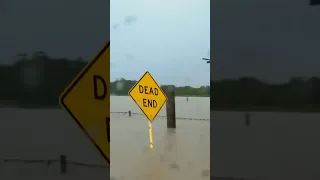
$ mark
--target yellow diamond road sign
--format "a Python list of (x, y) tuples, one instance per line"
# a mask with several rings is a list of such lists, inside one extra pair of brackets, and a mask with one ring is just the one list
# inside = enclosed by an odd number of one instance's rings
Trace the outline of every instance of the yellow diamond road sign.
[(96, 57), (96, 58), (92, 60), (65, 90), (60, 97), (60, 104), (72, 117), (93, 143), (109, 164), (110, 162), (110, 93), (109, 89), (110, 81), (110, 43), (109, 41)]
[(129, 92), (129, 96), (133, 99), (143, 112), (145, 114), (149, 121), (153, 121), (167, 100), (167, 98), (165, 94), (156, 82), (149, 72), (146, 72), (137, 83), (133, 86)]

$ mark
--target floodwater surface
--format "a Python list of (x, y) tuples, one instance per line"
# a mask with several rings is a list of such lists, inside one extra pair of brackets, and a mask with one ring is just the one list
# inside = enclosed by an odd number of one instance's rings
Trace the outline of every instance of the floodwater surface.
[(265, 180), (316, 180), (320, 179), (320, 168), (319, 164), (320, 160), (320, 113), (289, 113), (267, 112), (252, 112), (250, 126), (246, 126), (244, 112), (220, 112), (216, 111), (211, 113), (211, 158), (212, 162), (211, 171), (211, 175), (222, 177), (234, 177), (246, 179)]
[[(148, 123), (147, 118), (143, 115), (134, 115), (130, 117), (128, 114), (112, 113), (111, 118), (111, 174), (112, 178), (117, 179), (158, 180), (169, 179), (181, 180), (210, 179), (210, 124), (208, 120), (191, 120), (194, 119), (209, 119), (210, 115), (209, 104), (209, 98), (189, 98), (188, 103), (184, 97), (178, 97), (176, 100), (176, 107), (177, 117), (189, 118), (191, 119), (177, 119), (177, 125), (176, 129), (167, 129), (165, 117), (158, 117), (153, 122), (153, 132), (154, 148), (150, 149), (149, 144)], [(133, 101), (128, 97), (113, 97), (111, 100), (111, 112), (121, 111), (126, 112), (130, 111), (140, 113), (142, 112)], [(165, 116), (165, 105), (158, 116)]]
[[(136, 115), (128, 118), (128, 114), (118, 113), (112, 113), (111, 118), (111, 170), (94, 146), (67, 113), (60, 109), (36, 109), (0, 108), (0, 179), (31, 180), (55, 179), (72, 180), (92, 179), (99, 180), (109, 179), (110, 175), (115, 179), (123, 180), (128, 179), (150, 180), (155, 179), (209, 179), (210, 162), (209, 121), (185, 120), (177, 120), (177, 129), (171, 132), (167, 130), (165, 117), (154, 120), (153, 127), (154, 142), (155, 146), (153, 151), (149, 150), (148, 124), (146, 118), (142, 115)], [(209, 118), (209, 98), (192, 98), (186, 103), (186, 98), (176, 98), (176, 104), (177, 116), (181, 117), (202, 118)], [(111, 112), (128, 112), (142, 113), (135, 103), (128, 97), (111, 97)], [(66, 155), (68, 163), (73, 161), (85, 164), (105, 166), (104, 168), (90, 166), (68, 165), (66, 175), (60, 175), (60, 167), (58, 162), (48, 160), (58, 159), (61, 154)], [(5, 159), (28, 160), (44, 160), (39, 162), (21, 161), (5, 161)], [(164, 106), (159, 115), (165, 115)]]
[[(55, 179), (72, 180), (92, 179), (97, 180), (106, 180), (110, 175), (113, 179), (120, 180), (135, 179), (144, 180), (181, 179), (186, 180), (209, 179), (209, 175), (217, 177), (233, 177), (246, 179), (267, 180), (281, 180), (285, 179), (296, 180), (320, 180), (320, 147), (319, 143), (320, 135), (320, 113), (288, 113), (252, 112), (250, 127), (245, 124), (244, 112), (211, 112), (211, 121), (189, 120), (192, 119), (209, 119), (209, 98), (190, 98), (187, 103), (186, 98), (176, 97), (176, 116), (190, 119), (177, 119), (177, 128), (173, 131), (166, 128), (166, 117), (157, 117), (153, 122), (154, 148), (152, 152), (149, 147), (148, 124), (144, 115), (134, 115), (128, 118), (128, 113), (119, 113), (131, 111), (135, 113), (142, 113), (135, 103), (128, 97), (113, 97), (111, 101), (111, 126), (111, 165), (110, 174), (108, 168), (100, 168), (70, 165), (68, 167), (66, 175), (60, 175), (59, 164), (46, 161), (40, 163), (12, 162), (0, 161), (0, 179), (31, 180)], [(0, 108), (0, 158), (11, 159), (27, 159), (36, 160), (57, 159), (61, 153), (67, 156), (68, 161), (75, 161), (87, 164), (95, 164), (107, 166), (102, 157), (89, 140), (65, 111), (58, 109), (34, 109)], [(163, 107), (160, 116), (165, 115), (165, 107)], [(210, 157), (213, 162), (210, 168)], [(212, 132), (210, 137), (209, 132), (211, 127)], [(212, 148), (210, 153), (210, 139)]]

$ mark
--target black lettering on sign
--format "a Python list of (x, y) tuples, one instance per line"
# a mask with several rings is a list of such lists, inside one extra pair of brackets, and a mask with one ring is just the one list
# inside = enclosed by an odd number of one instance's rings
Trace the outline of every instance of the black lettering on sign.
[(139, 93), (143, 94), (152, 95), (158, 96), (159, 91), (158, 88), (154, 88), (146, 86), (139, 85)]
[(148, 107), (147, 104), (147, 99), (143, 98), (143, 105), (144, 107)]
[(145, 94), (149, 94), (148, 91), (148, 86), (144, 86), (144, 90)]
[(150, 88), (150, 94), (154, 95), (153, 88)]
[(157, 106), (157, 102), (155, 100), (143, 98), (143, 106), (145, 107), (149, 107), (156, 108)]
[(158, 96), (158, 88), (154, 88), (155, 94), (153, 95)]
[(144, 91), (143, 86), (141, 85), (139, 85), (139, 93), (143, 93)]
[(110, 143), (110, 120), (107, 116), (106, 118), (106, 134), (108, 142)]
[[(94, 98), (98, 100), (104, 100), (106, 98), (107, 92), (107, 86), (105, 80), (99, 75), (93, 75), (93, 82), (94, 94)], [(101, 84), (103, 88), (102, 90), (98, 88), (98, 84), (100, 83)]]
[(156, 108), (157, 106), (157, 101), (156, 100), (152, 100), (153, 108)]

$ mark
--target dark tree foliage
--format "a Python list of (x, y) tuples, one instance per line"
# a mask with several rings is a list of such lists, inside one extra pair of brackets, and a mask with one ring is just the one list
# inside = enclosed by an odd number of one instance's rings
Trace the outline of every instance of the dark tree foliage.
[[(0, 106), (9, 105), (25, 107), (47, 107), (58, 106), (58, 99), (63, 90), (67, 87), (76, 75), (84, 68), (87, 63), (80, 58), (74, 59), (74, 60), (62, 58), (50, 58), (46, 53), (38, 51), (29, 56), (25, 53), (20, 53), (18, 56), (18, 61), (12, 65), (0, 65)], [(112, 95), (128, 95), (128, 92), (136, 81), (120, 79), (110, 83), (110, 91)], [(199, 88), (195, 88), (188, 86), (184, 87), (177, 87), (176, 92), (177, 96), (209, 96), (209, 86), (203, 86)]]
[[(271, 84), (252, 77), (243, 77), (238, 79), (228, 79), (217, 81), (211, 81), (210, 86), (203, 86), (199, 88), (195, 88), (190, 86), (176, 87), (176, 96), (207, 96), (211, 95), (211, 109), (234, 110), (255, 110), (304, 111), (320, 111), (320, 79), (316, 77), (303, 78), (299, 77), (292, 77), (288, 82), (281, 84)], [(62, 91), (69, 85), (72, 80), (84, 67), (88, 63), (80, 58), (72, 60), (61, 58), (51, 58), (43, 52), (36, 52), (30, 56), (24, 53), (19, 54), (18, 59), (14, 65), (0, 65), (0, 105), (11, 105), (25, 107), (47, 107), (58, 106), (58, 98)], [(121, 79), (110, 83), (110, 93), (113, 95), (127, 95), (130, 89), (136, 81)], [(166, 85), (162, 85), (162, 89), (166, 91)]]
[(304, 78), (296, 77), (291, 78), (287, 83), (279, 84), (270, 84), (250, 77), (233, 80), (224, 80), (215, 82), (211, 81), (211, 109), (219, 109), (242, 110), (252, 110), (292, 111), (320, 111), (320, 79), (317, 77)]

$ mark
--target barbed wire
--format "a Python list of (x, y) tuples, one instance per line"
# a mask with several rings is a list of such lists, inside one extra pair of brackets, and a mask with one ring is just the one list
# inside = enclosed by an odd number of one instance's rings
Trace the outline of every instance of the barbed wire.
[(244, 178), (230, 177), (225, 177), (211, 176), (212, 177), (209, 179), (213, 180), (257, 180), (255, 179), (248, 179)]
[[(64, 162), (64, 165), (71, 165), (83, 167), (96, 168), (107, 168), (110, 166), (98, 164), (91, 164), (80, 162), (70, 160), (66, 161), (62, 161), (60, 155), (60, 157), (48, 159), (36, 159), (38, 160), (33, 159), (29, 159), (9, 158), (0, 158), (0, 162), (1, 161), (5, 163), (15, 163), (34, 164), (43, 164), (49, 166), (55, 163), (60, 163), (60, 166), (64, 166), (62, 165)], [(111, 112), (111, 114), (119, 114), (128, 115), (129, 117), (137, 115), (142, 116), (144, 116), (145, 115), (141, 113), (137, 113), (129, 111), (127, 112)], [(180, 117), (176, 117), (176, 119), (189, 120), (208, 121), (209, 119), (192, 118)], [(159, 115), (157, 117), (161, 118), (165, 118), (168, 116)], [(232, 180), (243, 180), (241, 179), (229, 179)], [(224, 180), (230, 180), (228, 179), (221, 179)], [(214, 179), (216, 179), (215, 176)]]
[(67, 165), (68, 164), (71, 164), (72, 165), (85, 167), (94, 168), (107, 168), (110, 166), (95, 164), (89, 164), (80, 162), (72, 161), (68, 161)]
[[(127, 112), (109, 112), (112, 114), (121, 114), (126, 115), (127, 113), (129, 117), (135, 115), (137, 115), (146, 116), (142, 113), (137, 113), (129, 111)], [(209, 119), (202, 118), (198, 118), (184, 117), (176, 117), (177, 120), (190, 120), (205, 121), (209, 121)], [(157, 117), (161, 118), (165, 118), (168, 116), (161, 115), (157, 115)]]
[[(0, 161), (2, 161), (6, 163), (15, 163), (34, 164), (43, 164), (49, 166), (55, 163), (61, 163), (61, 155), (60, 158), (55, 158), (38, 160), (24, 159), (5, 158), (0, 158)], [(71, 165), (84, 167), (93, 168), (108, 168), (108, 166), (104, 165), (95, 164), (91, 164), (74, 161), (67, 161), (66, 160), (65, 165)], [(210, 179), (213, 180), (253, 180), (255, 179), (250, 179), (234, 177), (225, 177), (211, 176)]]
[[(28, 159), (8, 158), (0, 158), (0, 162), (1, 161), (5, 163), (16, 163), (33, 164), (44, 164), (48, 166), (49, 166), (55, 163), (61, 163), (61, 162), (60, 158), (53, 158), (49, 159), (35, 160)], [(109, 167), (107, 165), (91, 164), (74, 161), (66, 161), (65, 164), (68, 165), (80, 166), (84, 167), (97, 168), (105, 168)]]
[(16, 159), (0, 158), (1, 161), (6, 162), (13, 162), (24, 163), (28, 164), (33, 163), (42, 164), (40, 163), (50, 165), (53, 163), (61, 161), (59, 159), (59, 158), (50, 159), (40, 160), (32, 160), (20, 159)]

